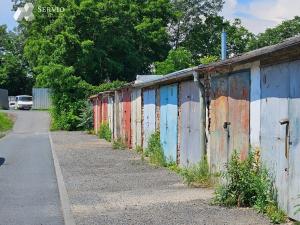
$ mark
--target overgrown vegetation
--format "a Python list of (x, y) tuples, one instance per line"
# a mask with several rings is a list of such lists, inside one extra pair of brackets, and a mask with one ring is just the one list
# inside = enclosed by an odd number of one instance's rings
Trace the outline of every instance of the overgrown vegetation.
[(77, 127), (81, 128), (82, 129), (87, 131), (91, 131), (93, 128), (93, 109), (92, 105), (89, 101), (85, 101), (84, 106), (80, 111), (82, 111), (81, 112), (79, 116), (79, 122), (80, 122)]
[(150, 136), (150, 137), (148, 141), (148, 146), (145, 152), (145, 156), (150, 158), (149, 159), (150, 163), (159, 166), (166, 166), (166, 158), (165, 158), (161, 143), (160, 142), (160, 133), (157, 131)]
[(4, 136), (6, 132), (12, 129), (13, 125), (13, 121), (7, 114), (0, 112), (0, 138)]
[(112, 148), (115, 149), (123, 150), (126, 149), (126, 145), (125, 144), (121, 138), (117, 138), (119, 139), (113, 141)]
[(137, 145), (135, 149), (136, 152), (142, 154), (143, 154), (144, 151), (142, 147), (138, 145)]
[(99, 134), (99, 138), (104, 139), (107, 141), (111, 142), (112, 134), (108, 123), (106, 122), (102, 123), (100, 126), (98, 136)]
[(286, 217), (282, 210), (277, 206), (276, 197), (276, 191), (273, 185), (273, 181), (267, 170), (261, 165), (260, 160), (251, 152), (246, 160), (240, 160), (239, 154), (235, 151), (232, 156), (230, 161), (228, 164), (227, 171), (221, 175), (224, 179), (223, 183), (216, 189), (214, 203), (226, 206), (253, 207), (258, 211), (267, 215), (273, 223), (280, 223), (285, 221)]
[(210, 172), (208, 163), (206, 158), (204, 158), (197, 164), (193, 165), (189, 167), (183, 168), (181, 169), (180, 174), (183, 178), (185, 183), (186, 183), (190, 186), (197, 187), (209, 187), (213, 185), (213, 176)]

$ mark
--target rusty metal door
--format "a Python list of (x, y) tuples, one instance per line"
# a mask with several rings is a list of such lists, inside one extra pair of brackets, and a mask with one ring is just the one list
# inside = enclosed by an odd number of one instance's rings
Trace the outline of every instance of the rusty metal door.
[(233, 151), (235, 150), (239, 152), (242, 160), (244, 160), (248, 156), (250, 136), (250, 75), (249, 71), (244, 71), (242, 72), (238, 72), (230, 75), (228, 79), (229, 94), (228, 103), (228, 123), (229, 141), (228, 158), (230, 158)]
[(228, 160), (228, 153), (227, 155), (228, 147), (228, 134), (227, 129), (224, 129), (224, 124), (228, 119), (228, 80), (227, 76), (219, 76), (211, 78), (211, 93), (210, 116), (211, 121), (210, 126), (210, 165), (213, 172), (218, 172), (225, 169), (224, 168)]
[(132, 142), (132, 147), (135, 148), (138, 146), (141, 146), (141, 90), (140, 88), (136, 88), (132, 90), (131, 97), (131, 122)]
[(96, 124), (97, 128), (96, 133), (98, 133), (99, 129), (102, 119), (102, 115), (101, 110), (102, 112), (101, 105), (102, 107), (101, 98), (100, 96), (98, 97), (97, 98), (97, 122)]
[(286, 127), (281, 125), (279, 121), (284, 120), (288, 118), (289, 79), (289, 72), (286, 65), (277, 65), (273, 66), (267, 67), (261, 69), (261, 155), (262, 159), (272, 173), (275, 179), (275, 184), (278, 190), (278, 201), (280, 206), (287, 212), (288, 175), (287, 171), (288, 165), (288, 161), (284, 151), (285, 147)]
[(189, 81), (180, 83), (180, 115), (181, 120), (180, 123), (180, 144), (179, 142), (180, 150), (180, 165), (185, 166), (189, 166), (196, 163), (200, 161), (204, 154), (204, 149), (201, 149), (200, 144), (200, 129), (204, 129), (200, 123), (200, 104), (199, 93), (200, 93), (198, 85), (193, 81)]
[(177, 91), (178, 87), (177, 83), (172, 85), (164, 86), (160, 88), (160, 137), (165, 156), (168, 161), (177, 161), (177, 139), (178, 139), (177, 135), (178, 113), (178, 98), (177, 94), (178, 90)]
[(249, 124), (250, 112), (250, 75), (249, 71), (242, 71), (223, 76), (213, 77), (211, 81), (212, 88), (211, 97), (211, 135), (210, 140), (211, 152), (210, 157), (211, 167), (213, 171), (219, 171), (224, 169), (230, 158), (233, 151), (235, 150), (241, 154), (241, 158), (245, 159), (249, 150), (250, 122)]
[(108, 122), (110, 130), (112, 133), (113, 135), (114, 131), (114, 109), (113, 111), (114, 107), (114, 101), (113, 96), (109, 96), (108, 99)]
[(153, 90), (147, 90), (143, 91), (143, 147), (145, 150), (148, 146), (148, 140), (151, 134), (153, 134), (155, 131), (155, 118), (156, 114), (155, 108), (156, 108), (155, 104), (156, 98), (155, 94), (155, 90), (151, 89)]
[(108, 121), (108, 98), (106, 95), (104, 98), (103, 96), (102, 103), (102, 122), (100, 123), (107, 123)]
[(122, 90), (122, 94), (123, 110), (123, 116), (122, 120), (123, 126), (123, 132), (124, 136), (123, 137), (124, 140), (126, 145), (130, 148), (131, 148), (131, 93), (129, 89), (130, 88), (127, 88)]
[(97, 118), (96, 120), (97, 116), (97, 101), (95, 97), (92, 101), (93, 105), (93, 120), (94, 126), (94, 130), (97, 134)]
[(123, 112), (122, 107), (122, 96), (120, 91), (115, 91), (114, 98), (114, 139), (117, 139), (121, 137), (122, 113)]

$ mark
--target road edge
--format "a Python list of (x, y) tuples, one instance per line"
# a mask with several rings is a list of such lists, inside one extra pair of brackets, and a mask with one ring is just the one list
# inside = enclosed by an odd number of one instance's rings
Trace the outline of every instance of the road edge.
[(56, 153), (54, 147), (53, 141), (51, 136), (51, 132), (49, 132), (49, 137), (54, 165), (56, 176), (58, 187), (61, 204), (63, 215), (65, 225), (75, 225), (75, 222), (71, 209), (67, 192), (62, 173)]

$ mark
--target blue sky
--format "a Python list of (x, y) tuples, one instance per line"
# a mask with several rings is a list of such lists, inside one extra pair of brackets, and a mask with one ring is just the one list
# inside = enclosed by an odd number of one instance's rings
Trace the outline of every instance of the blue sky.
[[(277, 25), (284, 20), (291, 19), (298, 14), (300, 17), (300, 0), (225, 0), (225, 4), (222, 12), (220, 13), (227, 19), (232, 20), (235, 18), (240, 18), (244, 26), (254, 33), (258, 33), (262, 32), (269, 27), (273, 27)], [(11, 10), (11, 0), (0, 0), (0, 24), (6, 24), (11, 31), (16, 25), (16, 23), (13, 18), (13, 13)]]
[(0, 0), (0, 25), (5, 24), (7, 25), (10, 30), (11, 30), (18, 24), (14, 21), (14, 17), (13, 19), (14, 12), (11, 11), (12, 5), (12, 4), (11, 0)]

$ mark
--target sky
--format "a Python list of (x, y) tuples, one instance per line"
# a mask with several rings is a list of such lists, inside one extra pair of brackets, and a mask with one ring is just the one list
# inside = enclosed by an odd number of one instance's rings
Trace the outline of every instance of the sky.
[(295, 17), (296, 15), (300, 16), (300, 0), (225, 0), (225, 4), (223, 8), (222, 15), (227, 19), (232, 20), (235, 18), (240, 18), (242, 21), (242, 23), (247, 29), (256, 34), (259, 33), (264, 32), (266, 28), (270, 28), (275, 26), (279, 24), (284, 20), (291, 19)]
[[(252, 32), (256, 34), (262, 32), (267, 28), (276, 26), (284, 20), (294, 18), (294, 16), (299, 15), (300, 17), (300, 0), (225, 0), (225, 4), (221, 13), (226, 19), (230, 20), (234, 20), (234, 18), (240, 18), (244, 26)], [(0, 24), (7, 24), (10, 31), (15, 27), (17, 23), (13, 20), (13, 13), (11, 10), (12, 4), (11, 0), (0, 0)]]

